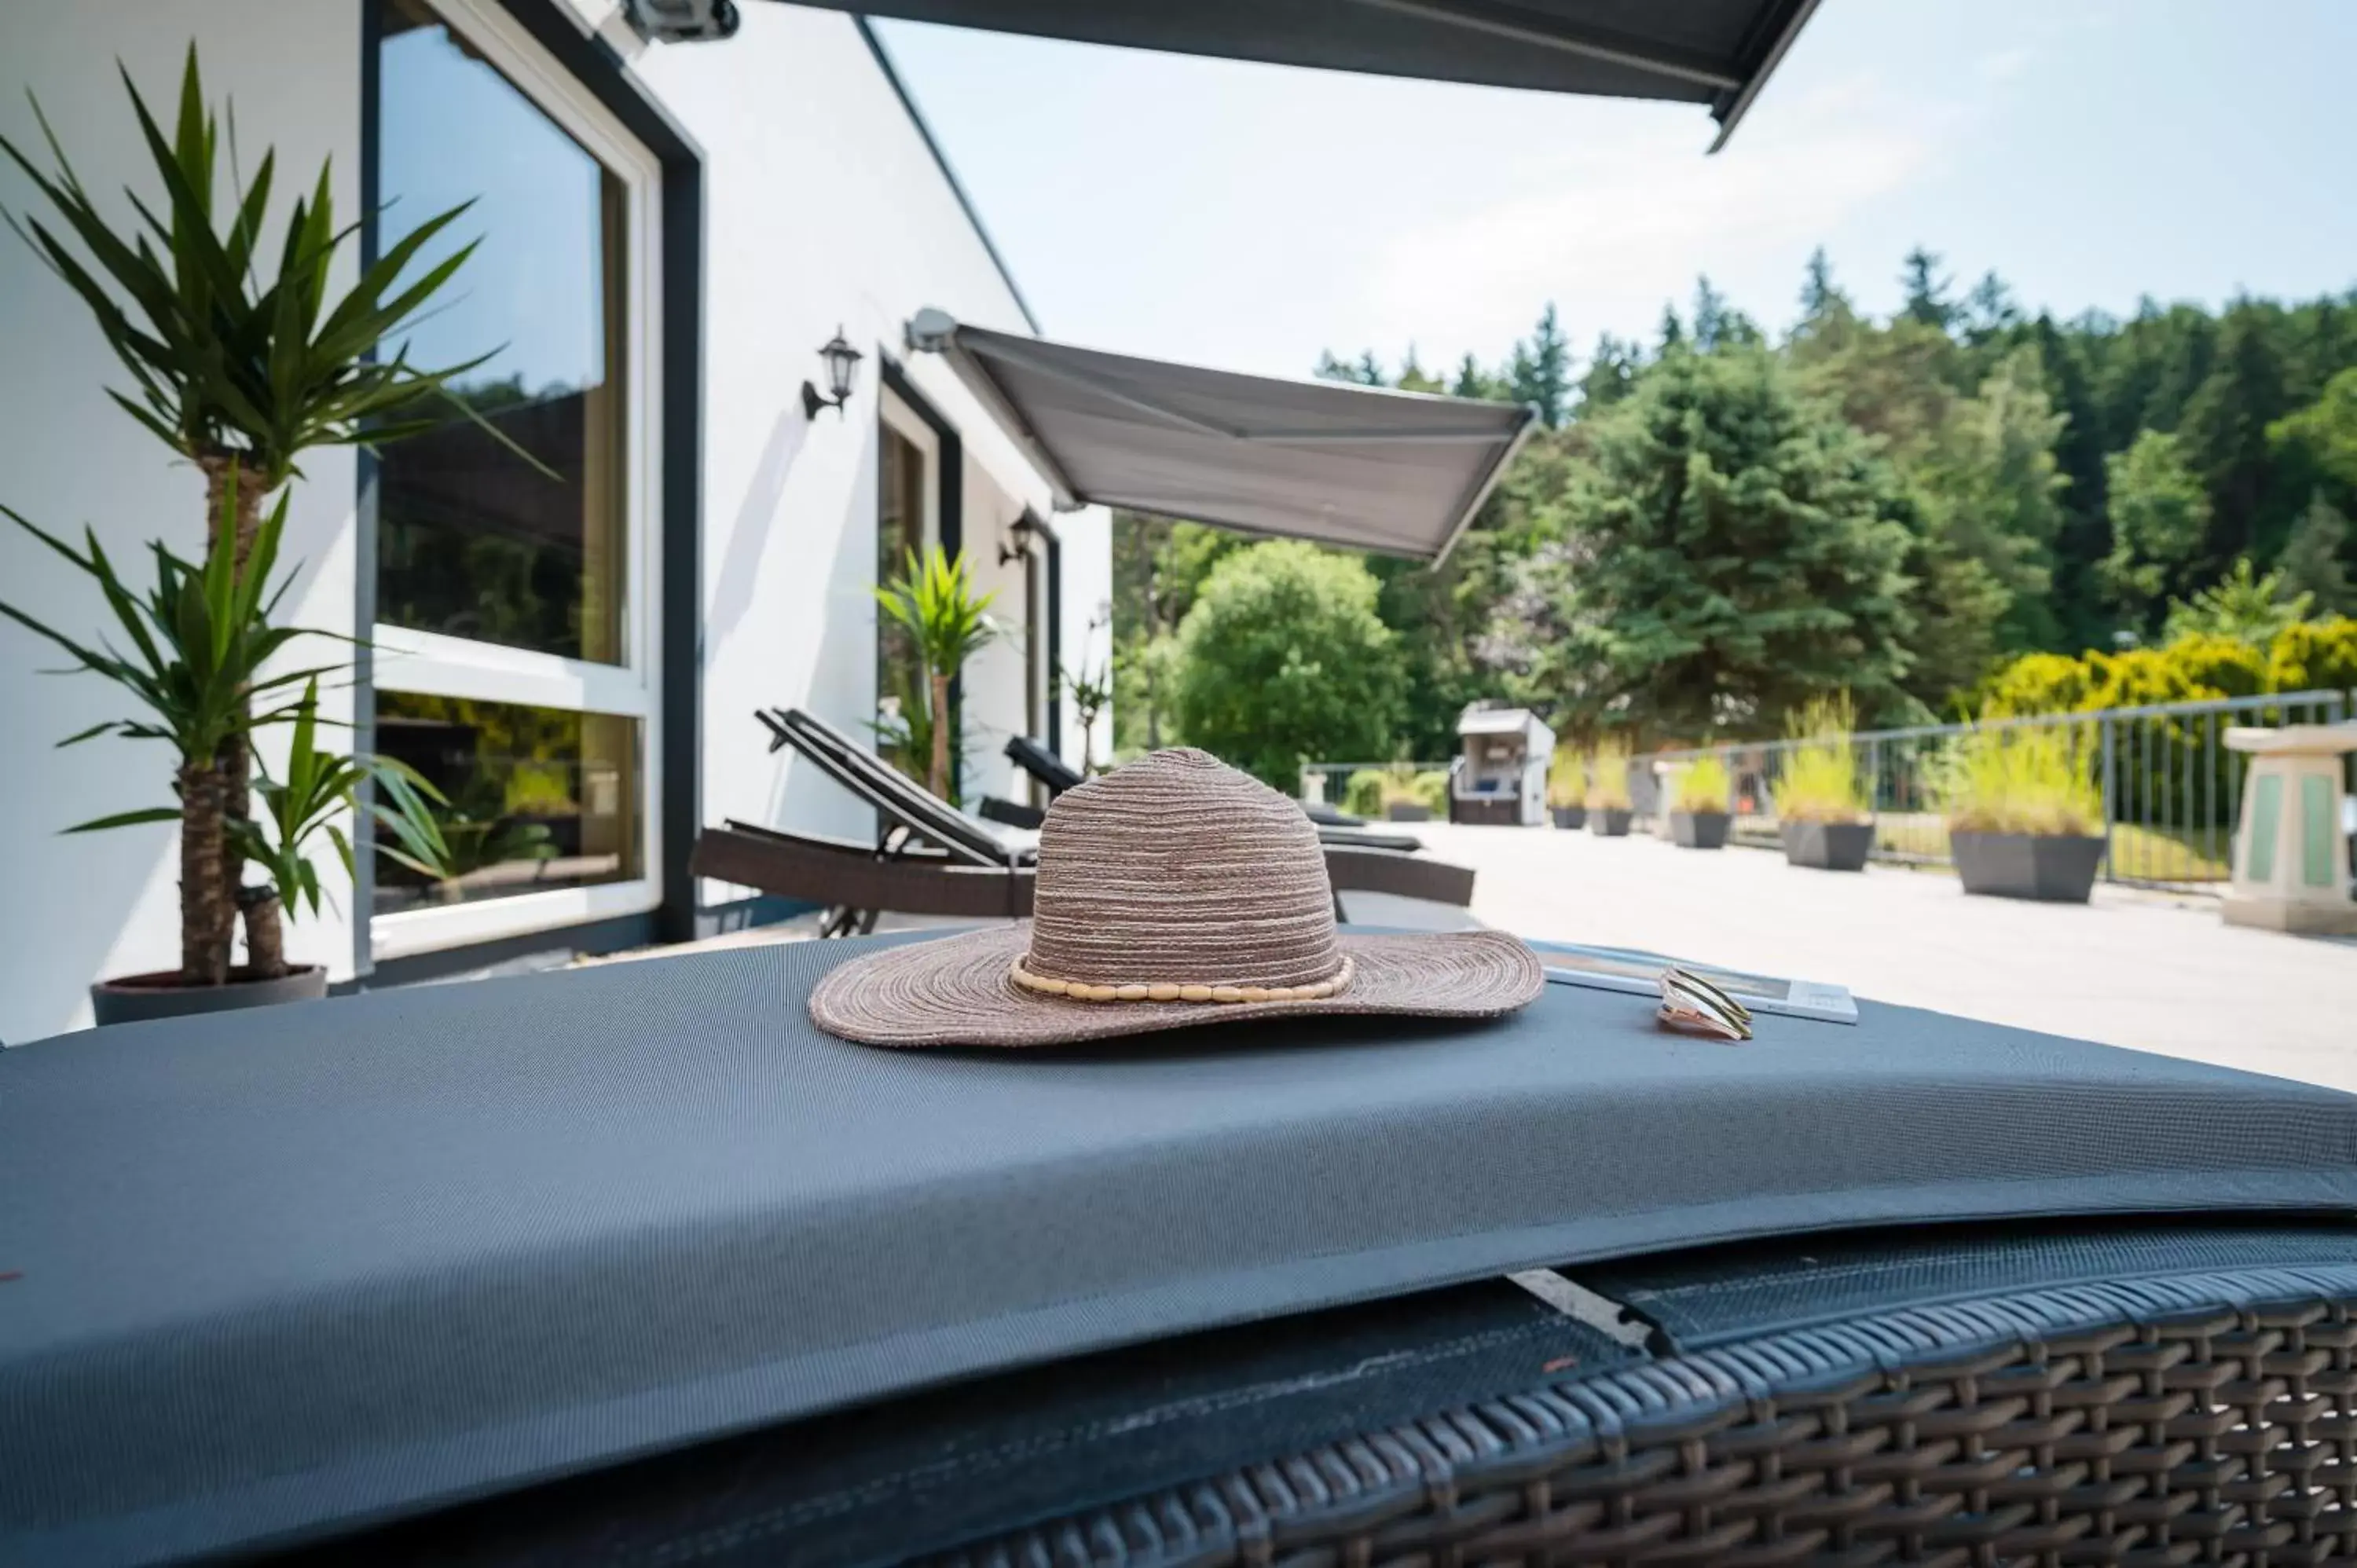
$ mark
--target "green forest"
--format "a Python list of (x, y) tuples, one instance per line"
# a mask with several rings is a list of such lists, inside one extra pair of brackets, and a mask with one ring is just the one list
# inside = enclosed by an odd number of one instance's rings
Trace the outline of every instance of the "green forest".
[[(2357, 291), (2297, 303), (2240, 297), (2220, 310), (2146, 301), (2133, 317), (2027, 315), (1996, 274), (1962, 288), (1920, 247), (1902, 262), (1903, 306), (1879, 321), (1857, 309), (1822, 249), (1809, 262), (1790, 325), (1772, 329), (1734, 308), (1703, 278), (1647, 343), (1603, 336), (1580, 358), (1552, 304), (1501, 364), (1443, 368), (1325, 355), (1319, 376), (1529, 404), (1544, 423), (1442, 568), (1120, 514), (1114, 521), (1116, 750), (1188, 741), (1286, 784), (1302, 761), (1446, 757), (1460, 709), (1478, 698), (1531, 705), (1575, 736), (1614, 731), (1641, 746), (1781, 733), (1787, 713), (1813, 695), (1847, 691), (1868, 725), (1965, 716), (2039, 679), (2083, 687), (2113, 666), (2209, 635), (2242, 638), (2264, 680), (2268, 639), (2285, 624), (2326, 628), (2326, 660), (2298, 671), (2356, 684), (2357, 628), (2335, 618), (2357, 613)], [(2170, 679), (2158, 690), (2201, 695), (2202, 682)]]

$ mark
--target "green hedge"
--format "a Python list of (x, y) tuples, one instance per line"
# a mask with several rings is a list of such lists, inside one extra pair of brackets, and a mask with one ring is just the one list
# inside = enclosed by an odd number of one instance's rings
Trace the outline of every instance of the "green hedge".
[(2357, 620), (2344, 619), (2298, 623), (2280, 631), (2266, 650), (2217, 634), (2195, 634), (2162, 647), (2130, 650), (2120, 653), (2089, 652), (2078, 658), (2050, 653), (2024, 654), (1992, 676), (1981, 691), (1980, 713), (1985, 717), (2094, 711), (2164, 703), (2210, 700), (2320, 688), (2345, 690), (2357, 686)]

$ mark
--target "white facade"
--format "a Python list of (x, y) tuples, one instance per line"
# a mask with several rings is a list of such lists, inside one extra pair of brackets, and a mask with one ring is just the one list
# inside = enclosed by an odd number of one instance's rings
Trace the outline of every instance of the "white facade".
[[(698, 823), (730, 818), (853, 838), (873, 832), (872, 818), (824, 779), (770, 751), (756, 709), (800, 704), (862, 736), (876, 710), (875, 567), (885, 355), (963, 453), (952, 476), (963, 547), (1014, 628), (1047, 615), (1030, 603), (1046, 573), (1001, 553), (1027, 511), (1060, 537), (1060, 655), (1070, 670), (1104, 660), (1107, 633), (1091, 622), (1110, 594), (1110, 526), (1101, 510), (1054, 513), (1047, 484), (942, 364), (904, 349), (902, 324), (924, 305), (1002, 330), (1028, 330), (1021, 304), (859, 26), (835, 12), (749, 5), (734, 40), (630, 50), (626, 70), (701, 154), (702, 201)], [(57, 657), (22, 628), (0, 622), (0, 862), (14, 885), (0, 938), (0, 1040), (15, 1043), (86, 1023), (89, 982), (177, 962), (177, 854), (168, 826), (60, 837), (70, 822), (169, 800), (165, 748), (103, 738), (59, 752), (52, 742), (123, 710), (123, 698), (95, 677), (37, 675)], [(118, 57), (159, 110), (175, 99), (181, 52), (195, 39), (213, 101), (233, 100), (242, 148), (276, 147), (284, 192), (332, 157), (339, 211), (360, 205), (366, 0), (279, 5), (254, 0), (88, 0), (0, 11), (0, 130), (21, 146), (40, 145), (23, 89), (35, 91), (89, 188), (152, 183), (114, 70)], [(91, 525), (120, 564), (134, 564), (151, 536), (196, 554), (201, 536), (200, 481), (106, 399), (125, 380), (76, 298), (11, 237), (0, 258), (0, 500), (56, 532)], [(649, 174), (633, 189), (631, 302), (634, 512), (633, 658), (619, 671), (536, 655), (443, 647), (429, 633), (382, 636), (380, 683), (644, 716), (647, 832), (658, 830), (662, 746), (657, 615), (663, 408), (659, 318), (659, 183)], [(458, 949), (539, 927), (560, 948), (568, 924), (651, 908), (662, 897), (662, 847), (650, 843), (645, 881), (361, 919), (338, 871), (330, 912), (292, 927), (290, 958), (328, 963), (336, 980), (415, 953)], [(435, 0), (436, 10), (608, 167), (632, 178), (652, 161), (522, 25), (533, 5), (582, 27), (568, 0)], [(349, 452), (311, 452), (294, 491), (286, 553), (305, 564), (289, 619), (352, 635), (365, 571), (358, 463)], [(964, 674), (970, 796), (1029, 797), (997, 750), (1006, 734), (1043, 727), (1046, 650), (1013, 639), (976, 659)], [(102, 607), (80, 576), (13, 527), (0, 536), (0, 595), (78, 634), (97, 630)], [(826, 378), (816, 350), (838, 330), (864, 353), (848, 405), (805, 417), (801, 384)], [(0, 171), (0, 205), (39, 217), (27, 183)], [(699, 907), (726, 907), (745, 890), (705, 885)], [(1082, 746), (1067, 701), (1060, 739), (1075, 761)]]

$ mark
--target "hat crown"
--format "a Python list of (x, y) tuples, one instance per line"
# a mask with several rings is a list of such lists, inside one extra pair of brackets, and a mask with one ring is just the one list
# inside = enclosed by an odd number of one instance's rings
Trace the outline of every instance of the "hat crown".
[(1148, 983), (1276, 987), (1309, 984), (1333, 977), (1341, 965), (1329, 883), (1318, 832), (1297, 802), (1199, 749), (1173, 748), (1156, 752), (1064, 792), (1049, 806), (1039, 847), (1033, 923), (1026, 970), (1043, 978), (1104, 985)]

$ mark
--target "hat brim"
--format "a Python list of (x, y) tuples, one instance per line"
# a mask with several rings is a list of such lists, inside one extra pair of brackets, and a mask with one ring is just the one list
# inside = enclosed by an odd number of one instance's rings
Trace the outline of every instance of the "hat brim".
[(1009, 969), (1029, 948), (1030, 924), (1023, 923), (885, 949), (840, 964), (822, 978), (808, 1000), (811, 1018), (821, 1029), (855, 1042), (887, 1047), (969, 1046), (1015, 1047), (1066, 1044), (1179, 1028), (1281, 1016), (1324, 1015), (1380, 1015), (1474, 1019), (1504, 1015), (1531, 1003), (1544, 986), (1544, 968), (1532, 950), (1512, 935), (1488, 930), (1420, 935), (1340, 935), (1337, 941), (1352, 961), (1352, 982), (1344, 993), (1322, 999), (1227, 1003), (1092, 1002), (1042, 994), (1018, 986)]

